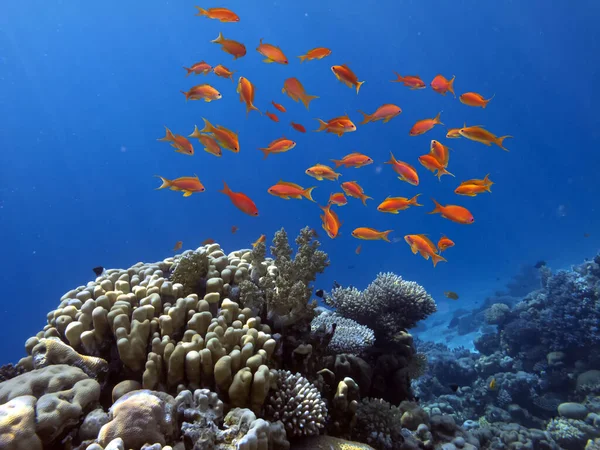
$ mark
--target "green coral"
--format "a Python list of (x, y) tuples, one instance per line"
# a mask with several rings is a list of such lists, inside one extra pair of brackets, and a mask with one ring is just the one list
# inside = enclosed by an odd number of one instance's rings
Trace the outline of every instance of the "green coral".
[(187, 296), (193, 293), (201, 294), (201, 281), (206, 278), (209, 266), (208, 254), (204, 251), (196, 251), (187, 254), (181, 257), (172, 272), (170, 279), (173, 283), (179, 283), (183, 285), (183, 295)]

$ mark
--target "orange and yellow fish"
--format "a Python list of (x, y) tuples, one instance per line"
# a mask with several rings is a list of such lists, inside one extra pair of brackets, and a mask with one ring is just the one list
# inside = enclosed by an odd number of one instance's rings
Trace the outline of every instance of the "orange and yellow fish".
[(430, 154), (435, 157), (435, 158), (444, 168), (447, 167), (449, 162), (450, 148), (442, 144), (438, 141), (432, 139), (430, 147)]
[(367, 196), (364, 192), (363, 188), (355, 181), (349, 181), (341, 183), (341, 187), (344, 192), (348, 196), (360, 199), (365, 206), (367, 199), (372, 199), (372, 197)]
[(338, 80), (343, 83), (347, 86), (351, 88), (355, 88), (358, 95), (361, 86), (366, 82), (364, 81), (359, 81), (357, 76), (354, 73), (348, 66), (346, 63), (342, 65), (335, 65), (330, 68)]
[(297, 131), (302, 133), (306, 133), (306, 128), (301, 124), (293, 122), (290, 122), (291, 126)]
[(482, 95), (474, 92), (469, 92), (462, 94), (459, 98), (460, 102), (464, 104), (469, 106), (476, 107), (486, 108), (487, 104), (494, 98), (495, 94), (490, 98), (486, 100)]
[(461, 184), (475, 185), (482, 186), (490, 186), (494, 184), (496, 184), (490, 179), (489, 178), (489, 174), (485, 174), (487, 175), (482, 179), (470, 179), (463, 182)]
[(206, 102), (212, 102), (210, 101), (221, 99), (222, 97), (221, 93), (215, 88), (209, 84), (203, 84), (192, 87), (189, 91), (179, 91), (184, 94), (187, 100), (203, 100)]
[(215, 39), (210, 42), (220, 44), (223, 51), (233, 56), (235, 60), (242, 57), (246, 55), (246, 49), (245, 45), (241, 43), (234, 40), (225, 39), (222, 33), (219, 33), (219, 36)]
[(332, 204), (338, 206), (343, 206), (347, 204), (348, 203), (347, 199), (343, 193), (337, 192), (339, 193), (331, 193), (329, 199), (328, 204)]
[(473, 224), (475, 220), (471, 212), (467, 209), (461, 206), (455, 205), (449, 205), (443, 206), (434, 199), (432, 199), (435, 205), (435, 209), (427, 214), (434, 214), (439, 213), (442, 217), (457, 223), (462, 224)]
[(256, 50), (262, 55), (266, 58), (262, 62), (269, 63), (277, 63), (287, 65), (288, 63), (288, 59), (279, 47), (269, 44), (263, 43), (263, 39), (261, 37), (259, 45)]
[(352, 231), (352, 236), (358, 239), (369, 240), (383, 240), (387, 242), (391, 242), (389, 238), (389, 234), (394, 230), (379, 231), (375, 229), (366, 227), (359, 227)]
[(302, 199), (302, 197), (314, 202), (312, 196), (312, 192), (316, 187), (305, 188), (293, 183), (280, 180), (278, 183), (270, 187), (267, 191), (271, 194), (286, 200), (289, 200), (290, 198), (297, 199)]
[(450, 128), (452, 129), (448, 129), (448, 131), (446, 135), (446, 138), (451, 139), (459, 138), (461, 137), (460, 133), (460, 129), (462, 128)]
[(310, 50), (304, 55), (299, 56), (300, 60), (301, 63), (307, 60), (323, 59), (331, 54), (331, 50), (327, 48), (322, 47), (318, 47)]
[(438, 93), (445, 96), (448, 91), (456, 98), (453, 85), (455, 79), (454, 75), (451, 80), (446, 79), (443, 75), (439, 74), (432, 80), (430, 85), (433, 90)]
[(201, 242), (201, 245), (203, 245), (203, 246), (212, 244), (216, 242), (215, 240), (211, 238), (208, 238)]
[(356, 126), (350, 119), (348, 115), (334, 118), (326, 122), (320, 119), (315, 119), (319, 121), (320, 125), (318, 129), (313, 131), (318, 132), (325, 131), (328, 133), (332, 133), (338, 135), (340, 138), (343, 134), (356, 131)]
[(440, 253), (454, 246), (455, 246), (455, 244), (452, 240), (445, 236), (442, 236), (439, 240), (437, 244), (437, 247)]
[(306, 174), (320, 181), (324, 180), (324, 179), (332, 181), (336, 181), (341, 174), (334, 171), (331, 167), (321, 164), (317, 164), (305, 170)]
[(254, 202), (245, 194), (241, 192), (233, 192), (228, 186), (225, 181), (223, 190), (218, 191), (228, 196), (232, 202), (238, 209), (247, 214), (251, 216), (259, 216), (258, 210)]
[(413, 197), (409, 199), (405, 197), (394, 197), (388, 196), (377, 208), (378, 211), (387, 213), (398, 214), (398, 211), (407, 209), (412, 206), (424, 206), (418, 203), (418, 197), (422, 194), (418, 194)]
[(391, 157), (389, 161), (385, 162), (385, 164), (391, 164), (395, 172), (399, 175), (398, 178), (403, 181), (405, 181), (415, 186), (419, 185), (419, 179), (418, 174), (415, 168), (408, 163), (396, 160), (392, 152), (390, 152)]
[(174, 246), (173, 251), (176, 251), (181, 249), (182, 247), (182, 241), (177, 241)]
[(361, 253), (362, 247), (362, 245), (360, 244), (356, 247), (355, 252), (357, 255)]
[(393, 118), (397, 116), (402, 113), (401, 108), (393, 104), (384, 104), (378, 108), (374, 113), (368, 114), (360, 110), (358, 111), (364, 116), (363, 120), (360, 124), (362, 125), (380, 120), (383, 120), (383, 123), (387, 123)]
[(264, 154), (264, 159), (266, 159), (270, 154), (287, 152), (292, 149), (296, 146), (296, 142), (286, 138), (287, 137), (282, 137), (271, 142), (267, 148), (259, 148)]
[(272, 100), (272, 105), (279, 111), (284, 113), (286, 112), (286, 108), (282, 105), (273, 101)]
[(238, 135), (232, 131), (222, 126), (218, 125), (216, 127), (211, 124), (207, 119), (203, 118), (205, 126), (200, 132), (212, 134), (222, 147), (227, 149), (235, 153), (239, 152), (240, 148)]
[(227, 78), (232, 80), (232, 82), (234, 81), (233, 76), (234, 72), (236, 71), (231, 71), (227, 68), (224, 66), (219, 64), (213, 68), (213, 73), (218, 76), (223, 78)]
[(252, 245), (254, 247), (256, 247), (258, 244), (263, 243), (266, 241), (266, 235), (262, 234), (261, 235)]
[(335, 211), (331, 209), (331, 204), (324, 207), (319, 205), (323, 212), (320, 216), (322, 223), (322, 227), (330, 238), (334, 239), (338, 236), (340, 228), (342, 224), (338, 216)]
[(166, 142), (170, 142), (172, 147), (174, 147), (176, 152), (188, 155), (194, 155), (194, 149), (192, 143), (185, 137), (181, 135), (175, 135), (165, 126), (166, 133), (165, 137), (158, 139), (158, 141)]
[(354, 152), (345, 156), (339, 160), (333, 159), (330, 161), (334, 162), (336, 169), (341, 166), (348, 168), (352, 167), (359, 168), (373, 163), (373, 159), (368, 156), (358, 152)]
[(201, 133), (199, 129), (195, 126), (194, 132), (187, 137), (193, 137), (198, 139), (204, 146), (204, 150), (209, 153), (215, 156), (220, 157), (222, 156), (222, 151), (219, 145), (215, 139), (210, 135)]
[(440, 120), (441, 111), (435, 118), (424, 119), (419, 121), (414, 124), (409, 133), (410, 136), (414, 136), (421, 135), (432, 129), (435, 125), (439, 124), (444, 125)]
[(265, 115), (271, 119), (271, 120), (275, 122), (279, 122), (279, 120), (278, 116), (273, 113), (271, 113), (267, 110), (265, 113)]
[(435, 268), (438, 262), (448, 262), (445, 258), (438, 254), (438, 251), (435, 245), (426, 235), (422, 234), (413, 234), (411, 235), (406, 235), (404, 238), (409, 245), (413, 254), (417, 254), (418, 253), (426, 260), (432, 259), (433, 265)]
[(195, 193), (200, 193), (205, 191), (205, 188), (202, 184), (197, 176), (191, 177), (180, 177), (176, 179), (172, 180), (162, 177), (157, 175), (156, 177), (160, 178), (162, 182), (161, 186), (157, 188), (157, 190), (167, 188), (174, 191), (180, 191), (184, 193), (183, 196), (188, 197)]
[(470, 184), (467, 182), (463, 182), (456, 188), (454, 192), (459, 195), (463, 195), (467, 196), (474, 197), (479, 194), (487, 192), (492, 193), (490, 188), (491, 184)]
[(305, 106), (308, 111), (309, 105), (312, 100), (319, 98), (318, 96), (311, 95), (307, 94), (303, 86), (300, 81), (296, 78), (292, 77), (285, 80), (284, 82), (284, 86), (282, 89), (282, 93), (285, 93), (296, 102), (301, 101)]
[(240, 101), (246, 104), (246, 109), (247, 117), (251, 110), (255, 110), (262, 114), (258, 108), (253, 104), (255, 95), (255, 87), (248, 79), (244, 77), (239, 77), (238, 83), (236, 91), (240, 96)]
[(459, 130), (460, 135), (468, 139), (485, 144), (490, 147), (493, 142), (495, 144), (505, 151), (510, 151), (503, 146), (503, 141), (507, 138), (511, 138), (514, 136), (507, 135), (499, 137), (496, 136), (490, 132), (479, 126), (473, 126), (467, 127), (466, 125)]
[(232, 11), (226, 8), (221, 8), (221, 7), (205, 9), (195, 6), (195, 8), (199, 10), (196, 16), (204, 16), (210, 19), (215, 19), (221, 22), (240, 22), (240, 17)]
[(403, 83), (403, 85), (412, 89), (413, 90), (424, 89), (426, 86), (423, 80), (418, 76), (401, 76), (398, 72), (394, 72), (397, 77), (398, 78), (390, 82), (398, 82)]
[(204, 75), (208, 74), (212, 71), (212, 67), (207, 63), (205, 61), (201, 61), (192, 65), (191, 67), (183, 67), (187, 72), (186, 77), (193, 73), (197, 75), (201, 74)]

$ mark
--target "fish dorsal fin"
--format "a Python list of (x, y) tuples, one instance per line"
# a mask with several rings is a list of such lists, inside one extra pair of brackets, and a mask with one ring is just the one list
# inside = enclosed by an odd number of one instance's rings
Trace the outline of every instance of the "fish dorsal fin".
[(353, 152), (348, 154), (344, 157), (360, 156), (366, 156), (362, 154), (363, 153), (357, 152)]
[(277, 184), (279, 185), (291, 187), (301, 190), (303, 190), (303, 188), (297, 184), (280, 180)]

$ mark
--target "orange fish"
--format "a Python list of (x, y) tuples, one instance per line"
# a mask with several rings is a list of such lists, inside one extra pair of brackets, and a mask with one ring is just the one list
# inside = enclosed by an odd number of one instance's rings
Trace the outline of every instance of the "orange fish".
[(243, 212), (249, 215), (254, 216), (259, 216), (258, 210), (254, 202), (245, 194), (241, 192), (233, 192), (228, 186), (225, 181), (223, 190), (218, 191), (225, 194), (226, 194), (230, 199), (234, 205)]
[(415, 136), (423, 134), (430, 130), (437, 124), (443, 124), (440, 119), (441, 112), (436, 115), (436, 117), (432, 119), (424, 119), (419, 121), (414, 124), (409, 133), (410, 136)]
[(331, 181), (335, 181), (342, 174), (334, 172), (334, 170), (328, 166), (320, 164), (317, 164), (305, 170), (306, 174), (313, 177), (321, 182), (324, 178)]
[(464, 104), (469, 106), (476, 107), (486, 108), (487, 104), (494, 98), (495, 94), (490, 98), (486, 100), (483, 96), (477, 93), (473, 92), (468, 92), (463, 94), (459, 98), (460, 102)]
[(401, 76), (398, 72), (394, 72), (398, 78), (395, 80), (391, 80), (391, 82), (399, 82), (413, 90), (424, 89), (426, 86), (422, 79), (418, 76)]
[(185, 137), (181, 135), (174, 135), (165, 125), (166, 133), (164, 138), (157, 139), (158, 141), (171, 142), (171, 146), (175, 148), (177, 153), (180, 153), (188, 155), (194, 155), (194, 149), (192, 143)]
[(491, 193), (490, 185), (483, 185), (469, 184), (461, 183), (455, 190), (454, 192), (459, 195), (463, 195), (467, 196), (474, 197), (479, 194), (487, 192)]
[(284, 137), (282, 137), (271, 142), (267, 148), (259, 148), (264, 154), (263, 160), (267, 158), (269, 154), (280, 153), (286, 152), (292, 149), (296, 146), (295, 142)]
[(437, 170), (437, 174), (436, 175), (441, 182), (441, 175), (450, 175), (454, 177), (454, 175), (448, 171), (446, 169), (438, 160), (434, 155), (430, 153), (431, 154), (423, 155), (418, 158), (420, 163), (427, 169), (433, 172)]
[(450, 239), (445, 236), (442, 236), (439, 240), (437, 244), (437, 247), (440, 253), (446, 250), (451, 247), (455, 246), (455, 243)]
[(219, 7), (217, 8), (204, 9), (197, 6), (194, 7), (199, 10), (196, 16), (204, 16), (209, 18), (218, 20), (221, 22), (239, 22), (240, 20), (238, 16), (235, 13), (228, 9)]
[(482, 179), (473, 179), (467, 180), (461, 183), (461, 185), (469, 185), (486, 186), (490, 186), (494, 184), (496, 184), (489, 179), (489, 174), (485, 174), (487, 175)]
[(302, 133), (306, 133), (306, 130), (304, 126), (298, 123), (291, 122), (291, 126), (296, 130)]
[(184, 193), (183, 197), (188, 197), (195, 193), (205, 192), (205, 188), (200, 181), (196, 175), (193, 177), (182, 177), (172, 180), (170, 180), (160, 176), (155, 176), (161, 179), (162, 185), (156, 190), (167, 188), (174, 191), (180, 191)]
[(439, 254), (438, 255), (438, 251), (434, 244), (426, 235), (422, 234), (418, 234), (414, 235), (406, 235), (404, 239), (409, 245), (413, 254), (419, 253), (423, 258), (427, 260), (431, 257), (434, 267), (436, 267), (437, 263), (441, 261), (446, 262), (448, 261)]
[(361, 253), (362, 246), (359, 244), (356, 249), (355, 252), (357, 255)]
[(234, 234), (238, 231), (239, 228), (237, 226), (233, 225), (231, 228), (231, 233)]
[(456, 138), (460, 138), (461, 136), (459, 132), (460, 130), (460, 128), (451, 128), (453, 129), (448, 129), (448, 131), (446, 135), (446, 138), (452, 139)]
[(279, 118), (273, 113), (271, 113), (267, 110), (265, 113), (265, 115), (275, 122), (279, 122)]
[(448, 91), (456, 98), (453, 85), (455, 79), (454, 75), (451, 80), (446, 79), (443, 75), (439, 74), (432, 80), (430, 85), (433, 90), (445, 96)]
[(348, 115), (342, 116), (331, 119), (327, 122), (320, 119), (316, 119), (320, 122), (320, 127), (314, 132), (326, 131), (327, 133), (331, 133), (336, 134), (340, 137), (345, 133), (352, 132), (356, 131), (356, 126), (350, 119)]
[(328, 204), (332, 204), (338, 206), (343, 206), (347, 204), (347, 199), (343, 193), (331, 193), (329, 199)]
[(222, 97), (221, 93), (215, 88), (208, 84), (203, 84), (192, 87), (189, 91), (179, 91), (184, 94), (187, 100), (202, 100), (202, 99), (206, 102), (212, 102), (210, 101), (221, 99)]
[(234, 60), (235, 60), (246, 55), (246, 47), (242, 43), (229, 39), (225, 39), (222, 33), (220, 32), (218, 37), (210, 42), (220, 44), (223, 51), (234, 56)]
[(259, 45), (256, 50), (262, 55), (266, 58), (262, 62), (269, 63), (277, 63), (287, 65), (288, 61), (286, 57), (279, 47), (269, 44), (263, 43), (261, 37)]
[(285, 113), (286, 112), (286, 108), (282, 105), (273, 101), (272, 100), (272, 105), (278, 110), (281, 112)]
[(348, 168), (350, 167), (359, 168), (370, 164), (374, 161), (369, 157), (365, 155), (358, 152), (354, 152), (349, 154), (345, 156), (340, 160), (331, 159), (331, 161), (335, 163), (335, 167), (336, 169), (341, 166)]
[(367, 199), (372, 199), (372, 197), (367, 196), (364, 192), (363, 188), (355, 181), (348, 181), (341, 183), (341, 187), (346, 194), (351, 197), (358, 198), (362, 201), (365, 206)]
[(285, 79), (284, 83), (284, 87), (282, 89), (282, 93), (285, 93), (296, 102), (301, 101), (305, 106), (308, 111), (309, 105), (312, 100), (319, 98), (318, 96), (310, 95), (306, 93), (304, 88), (300, 81), (296, 78), (291, 78)]
[(173, 249), (173, 251), (176, 251), (182, 248), (182, 241), (177, 241)]
[(322, 227), (325, 231), (329, 237), (333, 239), (337, 237), (342, 223), (336, 213), (331, 209), (331, 205), (329, 204), (325, 207), (318, 205), (323, 210), (323, 214), (320, 217), (322, 221)]
[(412, 166), (407, 163), (401, 161), (397, 161), (394, 156), (392, 152), (390, 152), (391, 157), (389, 161), (385, 162), (385, 164), (391, 164), (395, 172), (399, 175), (399, 179), (415, 186), (419, 185), (419, 178), (416, 169)]
[(305, 188), (293, 183), (280, 180), (278, 183), (268, 189), (268, 193), (286, 200), (288, 200), (291, 198), (296, 199), (300, 199), (304, 197), (311, 201), (315, 202), (314, 201), (311, 194), (313, 189), (316, 187)]
[(304, 55), (299, 56), (300, 60), (301, 63), (305, 61), (306, 60), (323, 59), (323, 58), (328, 56), (331, 54), (331, 50), (327, 48), (322, 47), (318, 47), (310, 50)]
[(504, 147), (503, 144), (504, 139), (509, 138), (513, 138), (513, 136), (507, 135), (499, 137), (496, 136), (490, 132), (479, 126), (474, 126), (467, 127), (465, 126), (459, 130), (460, 135), (468, 139), (485, 144), (490, 147), (493, 142), (495, 144), (505, 151), (510, 151)]
[(186, 67), (182, 67), (187, 71), (186, 77), (193, 73), (197, 75), (201, 74), (204, 75), (208, 74), (212, 69), (212, 68), (209, 64), (204, 61), (202, 61), (192, 65), (190, 68)]
[(198, 139), (204, 146), (205, 151), (218, 157), (222, 157), (222, 151), (219, 145), (216, 141), (211, 135), (207, 134), (202, 134), (196, 126), (195, 127), (194, 132), (187, 137), (194, 137)]
[(249, 80), (244, 77), (240, 77), (238, 81), (238, 85), (236, 91), (240, 96), (240, 102), (246, 103), (246, 107), (247, 117), (251, 110), (255, 110), (262, 114), (258, 108), (254, 106), (255, 88), (253, 84)]
[(330, 68), (338, 80), (343, 83), (347, 86), (351, 88), (356, 88), (357, 95), (360, 88), (366, 81), (358, 81), (358, 78), (346, 64), (341, 65), (335, 65)]
[(435, 205), (435, 209), (427, 214), (433, 214), (440, 213), (442, 217), (460, 224), (472, 224), (475, 220), (473, 216), (469, 210), (463, 207), (456, 205), (449, 205), (443, 206), (436, 201), (437, 200), (432, 199)]
[(233, 81), (233, 75), (236, 71), (230, 71), (229, 69), (222, 65), (218, 65), (213, 68), (213, 72), (218, 76), (223, 78), (227, 78), (232, 80), (233, 83), (234, 79)]
[(211, 238), (208, 238), (201, 242), (201, 245), (208, 245), (212, 244), (216, 242), (215, 240)]
[(359, 111), (364, 117), (362, 122), (360, 123), (361, 125), (380, 120), (383, 120), (383, 123), (387, 123), (393, 118), (397, 116), (402, 112), (401, 108), (395, 105), (391, 104), (384, 104), (378, 108), (374, 113), (368, 114), (360, 110)]
[(258, 244), (263, 243), (266, 241), (266, 236), (264, 234), (260, 234), (262, 235), (251, 245), (254, 247), (256, 247)]
[(398, 214), (398, 211), (407, 209), (412, 206), (424, 206), (418, 203), (418, 197), (422, 194), (416, 194), (413, 198), (409, 199), (405, 197), (392, 197), (388, 196), (377, 208), (378, 211), (387, 213)]
[(394, 230), (379, 231), (375, 229), (366, 227), (359, 227), (352, 231), (352, 236), (358, 239), (369, 240), (383, 240), (389, 242), (391, 242), (388, 236)]
[(444, 167), (447, 167), (449, 160), (449, 154), (450, 148), (442, 144), (438, 141), (432, 139), (430, 147), (430, 154), (435, 157), (438, 162)]
[(213, 126), (207, 119), (203, 118), (205, 126), (200, 132), (212, 134), (222, 147), (227, 149), (235, 153), (238, 153), (240, 149), (239, 140), (237, 134), (230, 130), (226, 128), (219, 125)]

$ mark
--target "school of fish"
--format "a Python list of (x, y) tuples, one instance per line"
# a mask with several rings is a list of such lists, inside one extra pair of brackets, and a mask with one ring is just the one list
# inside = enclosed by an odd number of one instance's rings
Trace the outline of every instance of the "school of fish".
[[(195, 150), (192, 140), (196, 139), (207, 153), (221, 158), (223, 150), (240, 153), (239, 137), (236, 133), (222, 125), (213, 125), (205, 117), (203, 129), (196, 128), (187, 136), (175, 134), (165, 126), (165, 137), (157, 140), (170, 143), (177, 153), (192, 156)], [(322, 228), (331, 239), (338, 237), (343, 223), (337, 211), (348, 203), (348, 198), (358, 199), (367, 207), (367, 200), (373, 200), (355, 180), (339, 182), (339, 189), (333, 189), (326, 205), (319, 205)], [(317, 163), (305, 170), (305, 174), (320, 182), (327, 181), (337, 182), (342, 174), (337, 169), (360, 168), (375, 162), (372, 158), (359, 152), (352, 152), (340, 158), (331, 160), (334, 166)], [(456, 244), (444, 234), (435, 244), (426, 234), (411, 234), (403, 237), (413, 254), (419, 254), (426, 260), (431, 259), (434, 267), (440, 262), (448, 262), (441, 254)], [(428, 152), (418, 157), (418, 163), (441, 180), (442, 175), (455, 176), (448, 170), (451, 148), (436, 140), (431, 140)], [(469, 126), (465, 123), (462, 128), (448, 128), (446, 139), (465, 138), (489, 146), (493, 144), (506, 151), (504, 140), (513, 136), (497, 136), (480, 125)], [(305, 187), (288, 181), (280, 180), (266, 189), (268, 193), (286, 200), (303, 198), (316, 203), (311, 194), (316, 186)], [(157, 188), (183, 192), (184, 198), (206, 190), (196, 174), (172, 179), (156, 175), (163, 183)], [(434, 208), (429, 212), (459, 224), (470, 225), (476, 221), (468, 208), (453, 204), (442, 205), (432, 198)], [(324, 120), (319, 118), (317, 132), (333, 133), (340, 137), (347, 133), (357, 131), (357, 126), (346, 112), (345, 115)], [(391, 152), (389, 161), (385, 161), (402, 181), (415, 186), (419, 186), (419, 176), (414, 162), (400, 161)], [(455, 195), (472, 197), (491, 192), (492, 181), (487, 173), (483, 178), (462, 181), (454, 191)], [(393, 104), (384, 104), (372, 112), (356, 111), (362, 115), (361, 127), (377, 121), (387, 123), (401, 114), (403, 109)], [(411, 198), (387, 196), (376, 208), (379, 212), (393, 214), (414, 207), (422, 207), (417, 194)], [(228, 196), (232, 204), (244, 213), (254, 217), (259, 215), (258, 206), (244, 192), (234, 192), (224, 180), (221, 192)], [(319, 97), (306, 92), (301, 82), (296, 77), (289, 77), (283, 82), (282, 92), (296, 102), (301, 102), (308, 109), (311, 102)], [(239, 75), (235, 90), (245, 107), (247, 116), (253, 111), (263, 114), (255, 105), (255, 88), (250, 79)], [(212, 74), (234, 81), (234, 71), (220, 64), (213, 67), (203, 60), (184, 68), (187, 76)], [(209, 83), (202, 83), (182, 92), (187, 101), (218, 101), (223, 95)], [(358, 94), (365, 81), (361, 81), (347, 63), (329, 67), (335, 78)], [(260, 39), (256, 51), (265, 58), (263, 62), (287, 65), (291, 62), (280, 47)], [(240, 23), (240, 17), (230, 9), (218, 7), (204, 9), (196, 6), (198, 16), (226, 23)], [(218, 37), (210, 42), (220, 45), (222, 50), (236, 60), (247, 55), (246, 46), (219, 33)], [(298, 143), (283, 136), (274, 140), (266, 147), (259, 148), (265, 158), (294, 149)], [(394, 230), (378, 230), (368, 227), (358, 227), (350, 233), (355, 239), (391, 241), (389, 235)], [(454, 84), (455, 78), (437, 74), (429, 84), (432, 90), (444, 96), (449, 93), (455, 98)], [(438, 125), (443, 125), (440, 111), (435, 116), (417, 121), (408, 132), (410, 136), (423, 135)], [(487, 98), (476, 92), (466, 92), (458, 96), (460, 102), (471, 107), (486, 108), (495, 95)], [(428, 84), (416, 75), (404, 75), (394, 72), (397, 78), (390, 81), (414, 90), (426, 89)], [(332, 56), (332, 51), (325, 47), (316, 47), (297, 57), (300, 63), (319, 60)], [(273, 111), (265, 110), (263, 115), (275, 122), (279, 122), (279, 115), (287, 113), (286, 106), (271, 99)], [(304, 125), (290, 120), (290, 126), (299, 133), (307, 133)], [(181, 248), (183, 242), (177, 241), (174, 251)], [(448, 298), (458, 298), (457, 294), (449, 292)], [(262, 234), (253, 245), (266, 239)], [(358, 255), (362, 249), (360, 244), (355, 251)], [(234, 225), (231, 230), (234, 234), (238, 227)], [(209, 238), (203, 243), (215, 242)]]

